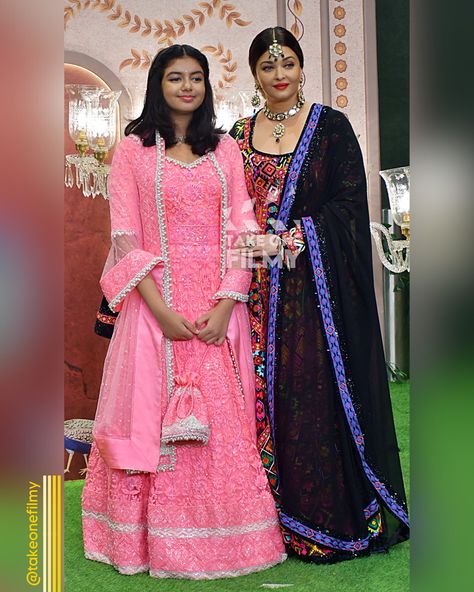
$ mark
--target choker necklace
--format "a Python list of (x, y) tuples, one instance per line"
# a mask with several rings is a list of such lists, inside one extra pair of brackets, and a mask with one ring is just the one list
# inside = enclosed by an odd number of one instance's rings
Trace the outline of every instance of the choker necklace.
[(175, 139), (176, 139), (176, 143), (180, 144), (181, 143), (186, 143), (186, 136), (176, 136)]
[(272, 134), (275, 138), (276, 142), (278, 143), (285, 133), (286, 129), (282, 121), (287, 119), (297, 114), (301, 109), (305, 102), (305, 98), (299, 98), (296, 104), (285, 112), (273, 113), (268, 107), (267, 103), (265, 103), (263, 111), (265, 116), (270, 120), (278, 122), (273, 130)]

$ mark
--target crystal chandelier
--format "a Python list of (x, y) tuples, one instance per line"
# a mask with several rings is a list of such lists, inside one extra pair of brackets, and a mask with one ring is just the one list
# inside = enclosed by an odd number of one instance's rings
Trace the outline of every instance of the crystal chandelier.
[(75, 145), (77, 153), (66, 155), (65, 172), (65, 185), (70, 188), (75, 184), (77, 188), (81, 188), (84, 196), (94, 198), (99, 195), (108, 198), (107, 187), (107, 179), (110, 168), (105, 162), (109, 151), (115, 143), (116, 134), (117, 102), (122, 91), (111, 91), (88, 85), (65, 85), (69, 98), (69, 134)]
[(389, 196), (390, 206), (394, 222), (400, 227), (404, 239), (394, 239), (386, 227), (376, 222), (370, 222), (370, 228), (380, 260), (385, 267), (393, 273), (401, 273), (405, 271), (410, 271), (410, 188), (409, 167), (400, 167), (379, 172), (385, 182)]

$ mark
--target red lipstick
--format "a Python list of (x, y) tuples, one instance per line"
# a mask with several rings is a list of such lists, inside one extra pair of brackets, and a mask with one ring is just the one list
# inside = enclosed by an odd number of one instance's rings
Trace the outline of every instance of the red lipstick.
[(280, 83), (275, 85), (274, 84), (274, 88), (278, 89), (279, 90), (283, 90), (287, 88), (288, 87), (288, 83)]

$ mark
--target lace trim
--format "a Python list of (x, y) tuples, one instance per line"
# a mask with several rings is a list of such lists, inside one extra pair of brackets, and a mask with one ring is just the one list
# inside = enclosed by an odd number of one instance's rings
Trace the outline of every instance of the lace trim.
[(171, 425), (162, 427), (161, 442), (165, 444), (180, 441), (185, 441), (190, 440), (202, 442), (203, 444), (207, 444), (210, 436), (210, 428), (201, 423), (193, 414), (191, 416), (177, 421)]
[[(156, 197), (158, 221), (160, 233), (161, 251), (164, 263), (163, 286), (163, 298), (166, 305), (171, 308), (172, 306), (172, 288), (170, 259), (168, 249), (168, 242), (162, 186), (163, 152), (162, 140), (158, 131), (156, 131), (157, 162), (156, 167), (155, 189)], [(172, 340), (165, 338), (165, 354), (168, 398), (171, 398), (174, 382), (173, 355)]]
[(120, 229), (118, 230), (114, 230), (111, 235), (112, 237), (112, 239), (119, 236), (129, 235), (133, 235), (136, 234), (133, 230), (129, 230), (125, 229), (124, 230)]
[(155, 257), (140, 271), (136, 274), (128, 284), (117, 295), (109, 304), (109, 309), (116, 313), (115, 307), (132, 289), (136, 287), (140, 282), (156, 265), (158, 263), (162, 261), (162, 257)]
[(241, 379), (240, 373), (237, 362), (235, 358), (235, 357), (232, 346), (229, 338), (226, 338), (232, 363), (239, 387), (239, 390), (241, 394), (243, 400), (245, 401), (245, 395)]
[(224, 278), (226, 271), (226, 217), (228, 201), (228, 194), (226, 178), (220, 166), (214, 153), (210, 151), (209, 156), (216, 170), (220, 180), (222, 189), (221, 218), (220, 231), (221, 229), (221, 251), (220, 255), (221, 275), (221, 279)]
[(105, 555), (100, 553), (86, 551), (85, 556), (87, 559), (101, 562), (111, 565), (120, 573), (124, 575), (132, 575), (149, 571), (150, 576), (158, 578), (176, 578), (199, 579), (215, 579), (229, 577), (235, 577), (265, 570), (285, 561), (287, 558), (287, 554), (282, 554), (278, 560), (253, 567), (243, 568), (238, 570), (230, 571), (200, 572), (175, 572), (160, 570), (149, 570), (149, 565), (123, 567), (116, 564)]
[(213, 299), (217, 299), (216, 300), (220, 299), (227, 298), (242, 302), (248, 302), (249, 298), (248, 295), (243, 294), (235, 291), (219, 291), (214, 294)]
[[(155, 181), (156, 207), (158, 214), (158, 223), (160, 230), (161, 253), (165, 264), (163, 276), (163, 296), (166, 306), (172, 308), (173, 300), (173, 296), (171, 290), (171, 273), (170, 258), (168, 250), (168, 235), (166, 227), (165, 208), (163, 197), (162, 185), (163, 175), (163, 155), (164, 151), (160, 134), (157, 129), (155, 136), (156, 150), (156, 176)], [(165, 350), (166, 372), (168, 399), (170, 399), (173, 392), (174, 377), (173, 362), (173, 345), (170, 339), (165, 339)]]
[(165, 443), (161, 443), (160, 448), (160, 461), (162, 456), (170, 456), (170, 462), (161, 464), (158, 465), (156, 471), (158, 472), (171, 471), (175, 471), (176, 459), (177, 461), (176, 447)]
[(137, 532), (146, 529), (148, 525), (142, 524), (119, 523), (111, 520), (108, 515), (101, 513), (83, 509), (82, 512), (82, 518), (90, 518), (106, 523), (109, 528), (114, 531), (128, 534)]
[(134, 575), (140, 573), (147, 572), (149, 569), (149, 565), (137, 566), (130, 566), (126, 567), (118, 565), (112, 561), (105, 555), (101, 553), (93, 552), (89, 552), (85, 551), (85, 557), (90, 560), (102, 562), (108, 564), (112, 566), (123, 575)]
[(98, 512), (82, 509), (82, 517), (94, 519), (105, 523), (112, 531), (130, 534), (147, 529), (150, 536), (161, 538), (179, 539), (206, 538), (217, 536), (223, 537), (244, 535), (250, 533), (263, 531), (278, 525), (278, 518), (276, 517), (261, 522), (244, 525), (225, 527), (183, 528), (158, 528), (150, 527), (144, 524), (138, 524), (122, 523), (111, 520), (108, 515)]
[(206, 154), (191, 162), (193, 163), (188, 163), (178, 160), (166, 155), (165, 158), (166, 160), (179, 166), (186, 169), (191, 169), (197, 166), (202, 162), (207, 159), (207, 154)]
[(227, 571), (199, 572), (175, 572), (160, 570), (150, 570), (150, 576), (158, 578), (183, 578), (196, 580), (201, 579), (216, 579), (230, 577), (237, 577), (268, 569), (286, 560), (287, 558), (287, 553), (283, 553), (278, 560), (259, 565), (235, 570)]
[(155, 528), (149, 527), (148, 531), (150, 536), (161, 538), (176, 538), (180, 539), (201, 538), (206, 538), (216, 536), (224, 537), (241, 535), (254, 532), (258, 532), (266, 530), (271, 527), (278, 525), (278, 518), (272, 518), (262, 522), (245, 525), (229, 527), (201, 528)]

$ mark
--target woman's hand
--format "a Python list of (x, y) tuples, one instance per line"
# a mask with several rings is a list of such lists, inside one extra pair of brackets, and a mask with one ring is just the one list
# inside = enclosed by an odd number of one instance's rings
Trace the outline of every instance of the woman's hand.
[(281, 239), (278, 235), (272, 234), (262, 234), (258, 235), (254, 235), (247, 238), (245, 246), (241, 250), (246, 253), (250, 254), (255, 258), (261, 258), (265, 256), (275, 256), (280, 252), (281, 246)]
[(195, 325), (189, 321), (182, 315), (174, 311), (167, 307), (161, 307), (160, 310), (154, 313), (156, 318), (165, 337), (171, 340), (178, 341), (190, 340), (199, 333)]
[(236, 301), (229, 299), (221, 299), (216, 306), (199, 317), (195, 322), (196, 327), (199, 329), (197, 337), (208, 345), (214, 344), (217, 345), (222, 345), (226, 338), (229, 321)]

